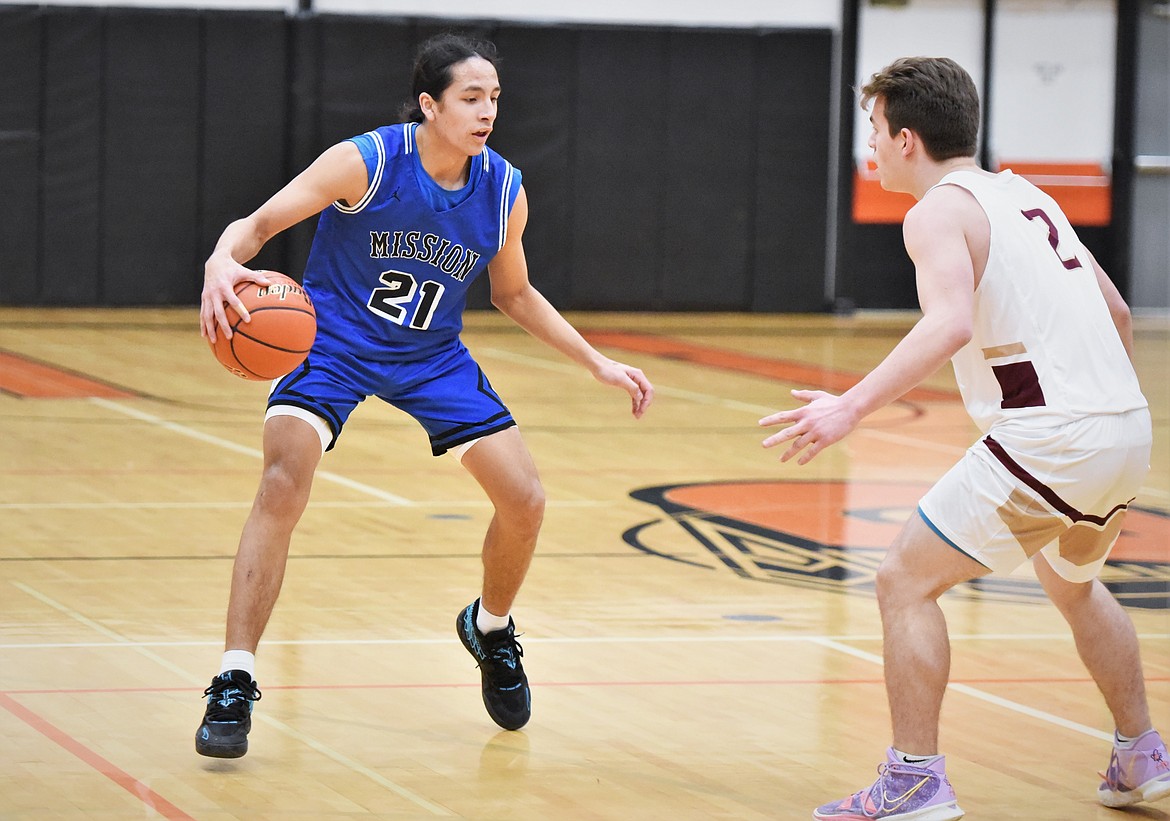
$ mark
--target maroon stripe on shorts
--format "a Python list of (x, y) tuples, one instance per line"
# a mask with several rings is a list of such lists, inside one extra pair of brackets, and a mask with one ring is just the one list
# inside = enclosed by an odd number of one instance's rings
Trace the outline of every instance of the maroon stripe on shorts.
[(1100, 526), (1103, 525), (1119, 511), (1128, 509), (1128, 502), (1117, 505), (1103, 517), (1082, 513), (1064, 500), (1053, 490), (1028, 472), (1011, 457), (998, 442), (988, 435), (982, 441), (992, 454), (1010, 473), (1037, 493), (1057, 511), (1075, 522), (1082, 521)]

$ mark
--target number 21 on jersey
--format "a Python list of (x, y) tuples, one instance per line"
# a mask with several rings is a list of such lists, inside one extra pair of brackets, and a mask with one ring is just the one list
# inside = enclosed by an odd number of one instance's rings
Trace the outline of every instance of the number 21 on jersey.
[[(445, 288), (441, 283), (434, 280), (426, 280), (420, 285), (411, 273), (391, 270), (381, 273), (379, 278), (385, 287), (374, 288), (366, 305), (373, 312), (397, 324), (418, 330), (426, 330), (430, 324)], [(422, 294), (412, 313), (408, 310), (417, 292)]]

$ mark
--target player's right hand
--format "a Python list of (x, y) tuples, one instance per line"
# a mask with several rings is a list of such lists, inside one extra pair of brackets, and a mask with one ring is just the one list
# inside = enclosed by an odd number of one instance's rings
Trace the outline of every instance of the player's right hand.
[(783, 463), (799, 455), (797, 464), (805, 465), (824, 449), (840, 440), (857, 426), (860, 419), (847, 396), (838, 396), (819, 390), (792, 390), (791, 395), (803, 405), (794, 409), (771, 414), (759, 420), (759, 425), (765, 427), (783, 425), (788, 426), (763, 440), (763, 447), (768, 448), (792, 442), (779, 459)]
[(611, 360), (606, 360), (592, 373), (599, 382), (624, 389), (630, 396), (632, 415), (640, 419), (654, 398), (654, 388), (640, 369)]
[(226, 314), (225, 305), (230, 305), (245, 323), (250, 321), (250, 315), (235, 292), (235, 288), (240, 282), (251, 281), (263, 286), (271, 284), (263, 271), (257, 271), (246, 268), (230, 257), (213, 254), (205, 263), (205, 277), (200, 309), (200, 334), (214, 344), (216, 340), (216, 325), (220, 327), (225, 338), (231, 339), (232, 331)]

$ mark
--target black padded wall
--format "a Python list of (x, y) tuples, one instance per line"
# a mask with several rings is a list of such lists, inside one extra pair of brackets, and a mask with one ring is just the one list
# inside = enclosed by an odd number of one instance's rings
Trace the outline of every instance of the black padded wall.
[(42, 86), (39, 74), (42, 61), (43, 17), (34, 10), (26, 8), (0, 8), (0, 96), (0, 301), (11, 304), (20, 304), (35, 300), (39, 290), (39, 260), (36, 239), (39, 227), (40, 201), (39, 197), (41, 129), (40, 119)]
[(104, 214), (102, 251), (103, 297), (112, 304), (171, 304), (196, 298), (192, 265), (196, 256), (199, 219), (198, 197), (200, 182), (199, 142), (202, 116), (200, 94), (201, 45), (199, 17), (195, 12), (113, 12), (105, 19), (105, 46), (103, 54), (103, 150), (100, 206)]
[(410, 68), (415, 42), (413, 27), (400, 20), (380, 18), (337, 16), (321, 16), (319, 28), (318, 72), (320, 93), (319, 111), (321, 143), (326, 146), (384, 124), (398, 121), (398, 107), (410, 94)]
[[(573, 239), (573, 170), (579, 136), (575, 129), (564, 126), (574, 120), (577, 79), (577, 34), (567, 29), (540, 29), (531, 27), (504, 26), (492, 34), (503, 59), (499, 68), (502, 90), (492, 145), (522, 171), (522, 180), (530, 205), (530, 219), (524, 234), (525, 250), (532, 282), (556, 306), (571, 306), (573, 262), (576, 253)], [(469, 303), (486, 304), (485, 288), (477, 287)]]
[(756, 80), (760, 91), (756, 102), (758, 161), (756, 180), (756, 238), (754, 246), (755, 279), (749, 310), (772, 312), (818, 311), (825, 307), (824, 289), (829, 202), (827, 183), (831, 151), (830, 132), (832, 98), (830, 89), (832, 35), (828, 32), (806, 32), (797, 37), (790, 33), (774, 33), (763, 38)]
[(577, 54), (577, 106), (569, 126), (576, 135), (575, 159), (572, 179), (572, 210), (573, 272), (570, 303), (588, 309), (616, 309), (631, 306), (652, 306), (656, 300), (662, 248), (661, 218), (666, 148), (666, 103), (669, 35), (658, 30), (590, 30), (580, 33)]
[(670, 34), (666, 98), (668, 109), (665, 120), (665, 167), (661, 169), (662, 198), (660, 202), (661, 248), (654, 306), (711, 310), (742, 310), (749, 306), (753, 275), (752, 247), (755, 240), (754, 210), (753, 193), (757, 182), (756, 100), (760, 91), (753, 75), (762, 39), (751, 34), (681, 31)]
[(102, 130), (102, 17), (59, 10), (45, 14), (44, 96), (42, 126), (43, 160), (41, 182), (40, 278), (37, 296), (44, 302), (66, 305), (92, 305), (102, 300), (101, 272), (103, 213), (101, 208)]
[[(86, 305), (194, 304), (201, 289), (203, 260), (227, 222), (252, 210), (284, 182), (288, 165), (288, 21), (283, 14), (0, 6), (0, 209), (0, 302), (11, 304)], [(256, 263), (275, 268), (284, 256), (279, 239)]]
[[(198, 262), (207, 256), (228, 223), (251, 212), (284, 184), (292, 147), (289, 132), (288, 27), (283, 16), (267, 14), (237, 14), (229, 17), (214, 15), (204, 17), (202, 110), (199, 189), (200, 220), (195, 253)], [(278, 270), (284, 269), (286, 237), (282, 234), (269, 242), (250, 266)]]
[[(314, 16), (305, 16), (288, 27), (288, 60), (289, 106), (286, 122), (288, 162), (286, 170), (288, 179), (306, 168), (324, 147), (320, 117), (321, 104), (320, 71), (322, 37), (320, 19)], [(285, 232), (284, 254), (278, 269), (297, 279), (301, 279), (301, 269), (308, 254), (317, 219), (309, 219)]]
[(901, 225), (852, 223), (843, 227), (842, 235), (845, 239), (840, 248), (841, 259), (838, 268), (840, 272), (836, 290), (843, 307), (853, 306), (877, 309), (899, 309), (914, 308), (918, 306), (914, 267), (903, 246)]
[[(492, 145), (522, 170), (531, 210), (524, 241), (533, 281), (558, 308), (579, 309), (809, 311), (823, 307), (832, 34), (820, 30), (758, 31), (596, 26), (572, 27), (280, 13), (0, 7), (0, 154), (6, 173), (0, 177), (0, 300), (7, 304), (195, 304), (204, 260), (227, 223), (252, 211), (334, 142), (397, 119), (407, 94), (416, 44), (438, 30), (454, 28), (493, 38), (500, 48), (503, 95)], [(270, 243), (253, 264), (300, 276), (316, 220), (310, 219)], [(486, 281), (474, 289), (468, 304), (482, 308), (490, 300)]]

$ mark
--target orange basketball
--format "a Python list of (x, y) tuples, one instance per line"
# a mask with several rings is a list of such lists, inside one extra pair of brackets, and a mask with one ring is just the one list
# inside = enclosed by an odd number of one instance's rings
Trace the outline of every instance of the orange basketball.
[(253, 282), (241, 282), (234, 289), (250, 315), (250, 322), (244, 322), (230, 305), (225, 305), (225, 310), (233, 335), (229, 340), (219, 328), (212, 348), (217, 360), (232, 373), (249, 380), (270, 380), (287, 374), (303, 362), (307, 356), (315, 338), (317, 328), (315, 310), (310, 298), (300, 285), (286, 275), (265, 270), (270, 286), (260, 286)]

